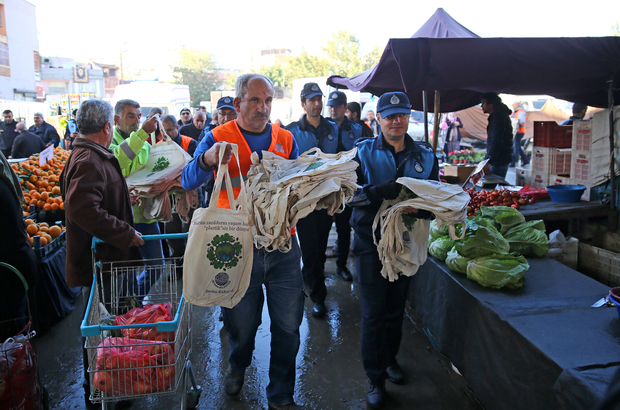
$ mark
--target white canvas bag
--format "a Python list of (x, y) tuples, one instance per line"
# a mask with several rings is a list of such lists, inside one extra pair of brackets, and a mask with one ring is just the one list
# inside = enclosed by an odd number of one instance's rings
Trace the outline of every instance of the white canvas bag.
[[(253, 239), (251, 231), (247, 197), (245, 185), (241, 184), (239, 196), (236, 200), (231, 189), (226, 190), (231, 208), (218, 208), (217, 203), (224, 179), (228, 188), (232, 186), (227, 164), (223, 165), (221, 163), (227, 143), (223, 142), (220, 148), (219, 164), (213, 191), (208, 208), (201, 208), (195, 211), (191, 223), (183, 264), (183, 295), (189, 303), (202, 306), (222, 306), (230, 309), (240, 301), (249, 286), (253, 262)], [(239, 169), (238, 150), (237, 144), (231, 144)]]

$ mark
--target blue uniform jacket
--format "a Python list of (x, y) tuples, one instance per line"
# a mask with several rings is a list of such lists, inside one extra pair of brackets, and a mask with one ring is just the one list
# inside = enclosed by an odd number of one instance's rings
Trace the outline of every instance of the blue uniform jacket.
[(337, 153), (338, 143), (338, 127), (335, 123), (328, 121), (322, 117), (319, 128), (319, 133), (318, 137), (316, 136), (307, 120), (305, 114), (300, 120), (289, 124), (284, 128), (292, 133), (299, 150), (300, 154), (317, 147), (321, 149), (324, 153), (328, 153), (332, 154)]
[[(362, 186), (352, 201), (348, 204), (354, 208), (351, 219), (351, 225), (360, 239), (372, 244), (372, 226), (376, 213), (381, 205), (382, 201), (369, 201), (366, 196), (366, 191), (369, 187), (404, 176), (422, 179), (439, 180), (439, 168), (437, 159), (432, 150), (432, 146), (427, 143), (414, 141), (409, 135), (405, 135), (405, 149), (398, 154), (398, 164), (393, 147), (385, 141), (382, 134), (376, 137), (362, 141), (357, 144), (358, 151), (355, 160), (360, 164), (357, 170), (358, 184)], [(420, 211), (419, 217), (430, 217), (428, 212)]]
[[(343, 122), (338, 131), (338, 147), (337, 152), (352, 150), (355, 145), (363, 136), (363, 130), (361, 125), (351, 121), (345, 117)], [(337, 126), (333, 120), (329, 119), (329, 122)]]

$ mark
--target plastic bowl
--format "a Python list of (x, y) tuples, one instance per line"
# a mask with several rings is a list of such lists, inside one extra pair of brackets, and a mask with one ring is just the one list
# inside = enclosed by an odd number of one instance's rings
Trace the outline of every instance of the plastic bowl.
[(547, 186), (547, 192), (549, 193), (550, 197), (553, 202), (564, 203), (570, 203), (579, 202), (581, 197), (584, 192), (586, 188), (580, 185), (553, 185), (551, 186)]
[(613, 301), (616, 306), (619, 318), (620, 316), (620, 287), (616, 287), (609, 290), (610, 299)]

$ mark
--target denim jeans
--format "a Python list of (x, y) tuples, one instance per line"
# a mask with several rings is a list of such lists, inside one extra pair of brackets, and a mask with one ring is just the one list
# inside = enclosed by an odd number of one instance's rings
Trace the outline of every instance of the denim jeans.
[(529, 157), (526, 154), (522, 147), (521, 143), (524, 133), (517, 133), (513, 140), (514, 144), (513, 151), (513, 159), (512, 164), (517, 164), (520, 157), (521, 161), (521, 164), (525, 165), (529, 163), (530, 161)]
[[(140, 247), (140, 251), (145, 262), (144, 263), (147, 268), (138, 274), (138, 291), (139, 295), (147, 295), (149, 292), (152, 284), (158, 280), (161, 274), (162, 269), (149, 269), (148, 266), (157, 266), (164, 265), (162, 243), (161, 245), (161, 240), (148, 240)], [(142, 223), (137, 223), (134, 228), (143, 235), (160, 235), (159, 224), (156, 222), (150, 224)]]
[(355, 265), (360, 284), (362, 315), (362, 333), (361, 342), (363, 366), (370, 380), (383, 380), (387, 378), (386, 369), (395, 358), (399, 350), (402, 337), (402, 326), (407, 295), (409, 290), (411, 277), (400, 276), (398, 280), (391, 282), (381, 275), (382, 264), (374, 244), (363, 241), (356, 234), (354, 242)]
[(290, 403), (293, 399), (296, 370), (296, 357), (300, 344), (299, 327), (302, 321), (304, 300), (303, 291), (303, 281), (300, 268), (300, 250), (295, 235), (292, 239), (292, 248), (287, 254), (278, 251), (268, 252), (263, 249), (254, 249), (254, 258), (250, 283), (245, 295), (233, 309), (223, 308), (224, 325), (228, 333), (230, 346), (229, 361), (231, 368), (239, 373), (251, 364), (257, 330), (260, 325), (264, 300), (263, 285), (266, 289), (268, 310), (270, 318), (271, 348), (269, 371), (269, 383), (266, 389), (268, 401), (278, 405)]

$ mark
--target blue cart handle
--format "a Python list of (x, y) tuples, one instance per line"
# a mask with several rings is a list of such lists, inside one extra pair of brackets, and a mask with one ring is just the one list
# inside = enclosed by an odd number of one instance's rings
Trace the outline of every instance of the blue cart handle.
[[(188, 237), (188, 233), (176, 233), (174, 234), (170, 234), (148, 235), (142, 235), (141, 238), (146, 241), (151, 240), (174, 239), (185, 239)], [(100, 239), (93, 237), (91, 248), (94, 251), (97, 244), (105, 242)]]

